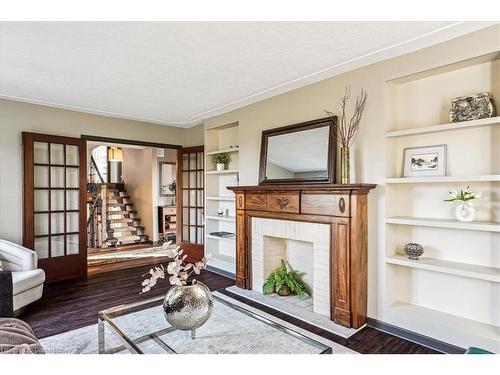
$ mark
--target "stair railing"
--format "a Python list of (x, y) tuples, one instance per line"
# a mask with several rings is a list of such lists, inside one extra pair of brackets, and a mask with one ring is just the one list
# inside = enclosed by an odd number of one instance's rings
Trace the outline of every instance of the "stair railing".
[(93, 248), (100, 247), (101, 243), (101, 239), (99, 233), (100, 220), (102, 209), (102, 199), (99, 193), (98, 195), (94, 195), (92, 200), (90, 203), (88, 220), (87, 221), (87, 230), (88, 246)]
[(105, 182), (103, 176), (102, 176), (95, 160), (91, 154), (90, 158), (91, 162), (91, 167), (90, 165), (91, 170), (92, 183), (93, 182), (95, 173), (92, 173), (92, 172), (94, 169), (97, 173), (98, 178), (99, 176), (99, 182), (102, 184), (106, 183)]

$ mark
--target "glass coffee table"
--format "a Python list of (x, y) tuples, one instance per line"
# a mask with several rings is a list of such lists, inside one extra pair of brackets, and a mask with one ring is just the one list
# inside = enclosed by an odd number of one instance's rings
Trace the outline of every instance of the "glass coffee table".
[(169, 325), (163, 315), (162, 305), (164, 297), (156, 297), (144, 301), (116, 306), (98, 313), (98, 350), (99, 354), (118, 353), (151, 354), (176, 353), (225, 354), (229, 353), (242, 354), (321, 354), (332, 353), (331, 347), (306, 335), (284, 322), (222, 294), (215, 292), (213, 313), (208, 321), (194, 332), (177, 330)]

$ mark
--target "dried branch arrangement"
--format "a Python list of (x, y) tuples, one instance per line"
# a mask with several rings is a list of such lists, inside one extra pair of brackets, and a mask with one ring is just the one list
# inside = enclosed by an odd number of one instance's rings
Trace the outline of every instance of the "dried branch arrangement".
[[(346, 108), (347, 102), (349, 101), (351, 88), (347, 86), (344, 95), (340, 100), (340, 105), (339, 122), (337, 126), (337, 131), (334, 135), (335, 140), (344, 148), (349, 148), (352, 144), (356, 136), (367, 100), (367, 94), (362, 87), (360, 96), (356, 98), (354, 112), (349, 121), (347, 121)], [(325, 110), (326, 113), (334, 120), (335, 116), (332, 112)]]

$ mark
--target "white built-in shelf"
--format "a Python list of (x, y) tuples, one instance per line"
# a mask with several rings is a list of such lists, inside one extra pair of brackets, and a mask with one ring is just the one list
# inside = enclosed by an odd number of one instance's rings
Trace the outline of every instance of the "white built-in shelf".
[(215, 236), (207, 234), (207, 238), (216, 240), (225, 242), (234, 243), (235, 243), (235, 236), (229, 237), (223, 237)]
[(221, 153), (226, 153), (239, 152), (239, 148), (230, 148), (226, 149), (223, 149), (211, 151), (206, 152), (206, 155), (213, 155)]
[(494, 222), (476, 221), (472, 222), (462, 222), (457, 220), (449, 219), (425, 218), (417, 217), (398, 216), (386, 218), (386, 224), (392, 224), (417, 226), (441, 228), (456, 229), (471, 230), (493, 232), (500, 232), (500, 222)]
[(235, 197), (216, 196), (215, 196), (210, 196), (212, 197), (208, 197), (204, 198), (207, 200), (214, 201), (235, 201)]
[(438, 259), (422, 257), (418, 260), (411, 260), (403, 255), (395, 254), (386, 258), (386, 263), (413, 268), (437, 272), (477, 279), (500, 283), (500, 268), (489, 267), (471, 264), (449, 261)]
[(238, 174), (239, 172), (239, 170), (226, 170), (222, 171), (206, 171), (207, 175), (215, 175), (232, 174)]
[[(215, 253), (208, 263), (209, 269), (213, 268), (225, 271), (231, 273), (235, 274), (235, 257), (233, 257), (226, 255), (219, 254)], [(207, 254), (211, 253), (209, 249), (206, 253)]]
[(470, 319), (428, 308), (404, 302), (397, 301), (386, 309), (384, 316), (385, 319), (395, 325), (430, 337), (437, 338), (442, 341), (452, 343), (463, 348), (474, 346), (480, 347), (497, 353), (500, 352), (500, 327), (482, 322)]
[(427, 177), (414, 177), (392, 178), (386, 178), (386, 184), (404, 184), (427, 183), (452, 182), (496, 182), (500, 181), (500, 175), (486, 175), (464, 176), (449, 176)]
[(206, 216), (206, 219), (213, 220), (223, 221), (228, 222), (235, 222), (235, 217), (233, 216), (221, 216), (210, 215)]
[(386, 138), (405, 136), (428, 133), (450, 131), (483, 126), (500, 125), (500, 116), (496, 117), (488, 118), (478, 120), (474, 120), (436, 125), (425, 127), (406, 129), (390, 131), (386, 132)]

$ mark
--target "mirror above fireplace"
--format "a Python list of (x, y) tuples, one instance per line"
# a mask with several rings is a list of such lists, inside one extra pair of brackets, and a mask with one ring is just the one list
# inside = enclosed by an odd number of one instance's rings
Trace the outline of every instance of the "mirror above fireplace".
[(336, 125), (330, 117), (268, 130), (262, 132), (259, 185), (272, 184), (285, 184), (289, 183), (298, 184), (304, 183), (311, 184), (317, 183), (322, 184), (326, 183), (333, 184), (335, 179), (335, 142), (333, 136)]

